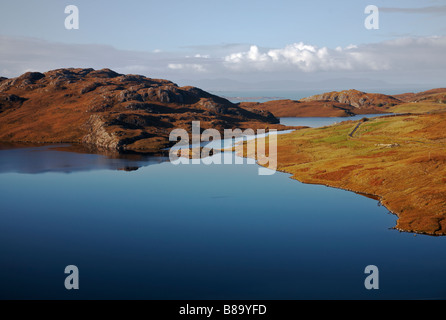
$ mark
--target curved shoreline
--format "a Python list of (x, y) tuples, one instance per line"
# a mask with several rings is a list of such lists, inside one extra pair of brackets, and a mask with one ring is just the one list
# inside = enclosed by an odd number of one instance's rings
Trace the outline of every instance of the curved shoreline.
[[(396, 216), (398, 221), (400, 215), (396, 212), (392, 211), (387, 205), (382, 202), (385, 201), (384, 197), (379, 195), (356, 190), (329, 185), (330, 184), (305, 182), (297, 178), (294, 174), (287, 171), (283, 170), (276, 169), (277, 172), (285, 173), (290, 175), (289, 178), (297, 181), (303, 184), (323, 186), (336, 189), (355, 193), (361, 196), (370, 196), (378, 199), (373, 199), (379, 202), (381, 206), (385, 207), (389, 212), (391, 214)], [(437, 237), (441, 237), (446, 236), (446, 234), (437, 234), (419, 231), (413, 230), (406, 230), (399, 228), (395, 224), (395, 226), (391, 228), (400, 232), (406, 233), (410, 233), (423, 235)], [(256, 162), (258, 166), (267, 167), (259, 164)]]
[[(353, 140), (348, 135), (358, 122), (342, 123), (322, 128), (314, 128), (296, 131), (279, 137), (277, 147), (277, 171), (290, 174), (293, 179), (306, 184), (322, 185), (373, 197), (392, 214), (398, 217), (397, 222), (393, 229), (404, 232), (435, 236), (446, 236), (446, 177), (446, 156), (442, 142), (446, 137), (442, 129), (446, 123), (446, 113), (441, 114), (417, 115), (404, 115), (376, 118), (362, 123)], [(243, 154), (258, 159), (257, 154)]]

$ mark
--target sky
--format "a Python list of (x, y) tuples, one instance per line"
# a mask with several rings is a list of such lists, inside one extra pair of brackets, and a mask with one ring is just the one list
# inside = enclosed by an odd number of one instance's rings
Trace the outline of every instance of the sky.
[[(182, 85), (199, 83), (203, 89), (221, 90), (246, 87), (254, 88), (289, 89), (294, 87), (343, 86), (395, 86), (444, 87), (446, 66), (446, 0), (311, 0), (223, 0), (172, 0), (168, 1), (138, 0), (117, 1), (97, 0), (0, 0), (0, 76), (15, 77), (27, 71), (44, 71), (66, 67), (78, 67), (109, 68), (121, 73), (132, 73), (175, 81)], [(369, 15), (364, 12), (367, 5), (375, 5), (379, 10), (379, 29), (367, 29), (363, 23)], [(66, 29), (65, 24), (67, 5), (75, 5), (79, 10), (79, 29)]]

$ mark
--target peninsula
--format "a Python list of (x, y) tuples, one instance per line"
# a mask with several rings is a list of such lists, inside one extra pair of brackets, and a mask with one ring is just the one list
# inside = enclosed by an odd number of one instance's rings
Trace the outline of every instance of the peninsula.
[[(395, 228), (402, 231), (433, 235), (446, 235), (446, 131), (446, 104), (443, 110), (426, 114), (409, 114), (393, 116), (385, 116), (372, 119), (365, 118), (359, 121), (346, 121), (342, 123), (320, 128), (307, 128), (278, 136), (277, 167), (279, 171), (290, 173), (292, 177), (304, 183), (324, 185), (351, 191), (377, 199), (391, 212), (399, 217)], [(255, 157), (254, 153), (246, 156)]]

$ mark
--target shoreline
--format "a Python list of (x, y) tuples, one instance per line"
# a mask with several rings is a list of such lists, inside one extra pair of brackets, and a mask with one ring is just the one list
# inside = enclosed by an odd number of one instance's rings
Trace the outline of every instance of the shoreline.
[[(278, 141), (277, 171), (289, 174), (291, 178), (302, 183), (326, 186), (352, 192), (375, 199), (391, 213), (397, 217), (397, 222), (393, 229), (403, 232), (433, 236), (445, 236), (445, 203), (443, 195), (445, 191), (445, 182), (442, 163), (446, 160), (442, 146), (443, 133), (435, 130), (435, 127), (442, 128), (442, 121), (446, 121), (446, 113), (442, 114), (416, 115), (409, 114), (384, 116), (363, 123), (354, 138), (347, 136), (358, 122), (344, 123), (326, 127), (301, 130), (280, 137)], [(411, 132), (426, 131), (422, 144)], [(258, 159), (257, 155), (244, 152), (243, 156)], [(431, 130), (434, 135), (432, 139), (428, 134)], [(394, 128), (399, 129), (394, 133), (389, 133)], [(441, 136), (440, 140), (434, 139)]]
[[(386, 184), (383, 188), (381, 180), (391, 179), (411, 169), (410, 163), (421, 164), (431, 161), (430, 149), (433, 153), (432, 161), (442, 161), (442, 156), (438, 149), (438, 143), (429, 147), (429, 158), (420, 162), (414, 162), (425, 150), (425, 145), (421, 149), (417, 144), (414, 156), (407, 155), (414, 149), (407, 149), (405, 145), (396, 144), (396, 148), (376, 148), (377, 138), (372, 135), (372, 140), (363, 133), (368, 131), (367, 126), (377, 122), (407, 121), (406, 116), (412, 121), (432, 117), (446, 118), (446, 114), (417, 116), (408, 114), (400, 115), (394, 115), (381, 116), (363, 124), (358, 131), (358, 136), (353, 139), (345, 137), (351, 143), (361, 143), (363, 147), (372, 145), (375, 153), (349, 153), (348, 147), (345, 156), (329, 150), (337, 150), (336, 141), (327, 140), (321, 143), (332, 149), (322, 149), (324, 153), (311, 149), (316, 140), (336, 138), (336, 134), (346, 135), (360, 120), (317, 128), (293, 127), (288, 127), (277, 132), (280, 137), (278, 144), (278, 167), (276, 171), (289, 174), (291, 178), (305, 184), (319, 185), (351, 192), (374, 199), (390, 213), (397, 217), (396, 225), (391, 228), (403, 232), (432, 236), (445, 236), (443, 216), (442, 211), (433, 212), (438, 208), (438, 200), (433, 208), (425, 207), (414, 207), (408, 214), (406, 208), (417, 199), (422, 199), (426, 192), (411, 197), (399, 199), (400, 195), (405, 195), (401, 191), (398, 184)], [(44, 142), (40, 143), (22, 142), (18, 143), (0, 142), (0, 149), (8, 149), (45, 146), (53, 146), (59, 151), (95, 154), (100, 154), (110, 157), (124, 157), (129, 155), (154, 156), (165, 156), (169, 154), (169, 149), (150, 153), (134, 151), (124, 152), (105, 150), (100, 150), (78, 142), (68, 142)], [(405, 188), (421, 187), (426, 188), (436, 188), (431, 182), (424, 182), (416, 178), (411, 183), (406, 184)], [(239, 157), (254, 158), (259, 166), (268, 167), (258, 163), (257, 155), (246, 155), (244, 147), (243, 154), (237, 153)], [(400, 165), (399, 171), (393, 172), (393, 165), (399, 161)], [(219, 151), (237, 151), (234, 145)], [(304, 138), (311, 142), (309, 150), (305, 143)], [(289, 156), (293, 154), (293, 150), (297, 150), (296, 156)], [(380, 181), (370, 182), (371, 177)], [(250, 139), (266, 139), (254, 136)], [(281, 135), (280, 131), (291, 131)], [(287, 169), (287, 167), (294, 167), (294, 171)], [(390, 137), (398, 139), (407, 138), (403, 137)], [(404, 180), (396, 183), (405, 184)], [(295, 142), (288, 144), (290, 139)], [(381, 162), (385, 167), (380, 168)], [(1, 148), (6, 144), (8, 148)], [(386, 194), (393, 194), (390, 198)], [(441, 172), (435, 174), (442, 176)], [(400, 223), (404, 217), (404, 223)]]
[[(391, 214), (396, 216), (398, 221), (400, 215), (396, 212), (392, 211), (387, 205), (383, 203), (384, 197), (376, 194), (368, 193), (347, 188), (340, 187), (334, 186), (328, 184), (320, 183), (305, 182), (294, 176), (294, 174), (289, 172), (282, 169), (276, 169), (277, 172), (288, 174), (290, 179), (295, 180), (303, 184), (312, 185), (324, 186), (330, 188), (332, 188), (349, 192), (352, 192), (358, 195), (370, 198), (377, 201), (382, 206)], [(426, 232), (422, 232), (414, 230), (406, 230), (398, 228), (396, 225), (390, 229), (392, 229), (404, 233), (409, 233), (434, 237), (441, 237), (446, 236), (446, 234), (435, 234)], [(257, 165), (267, 168), (266, 166), (258, 164), (257, 159), (256, 160)], [(247, 158), (249, 157), (244, 157)]]

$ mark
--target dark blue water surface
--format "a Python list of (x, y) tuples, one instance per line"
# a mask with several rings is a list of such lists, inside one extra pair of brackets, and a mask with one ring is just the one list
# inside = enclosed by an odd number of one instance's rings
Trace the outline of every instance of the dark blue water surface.
[[(277, 173), (271, 176), (259, 176), (257, 165), (174, 165), (159, 158), (111, 159), (101, 155), (56, 151), (51, 147), (0, 150), (0, 299), (273, 299), (431, 299), (446, 298), (446, 238), (415, 235), (392, 230), (397, 219), (375, 200), (349, 192), (317, 185), (306, 185), (289, 178), (289, 174)], [(68, 291), (64, 286), (66, 265), (77, 265), (80, 273), (80, 289)], [(380, 272), (379, 290), (366, 290), (364, 285), (366, 265), (376, 265)], [(130, 167), (133, 171), (115, 170)]]

